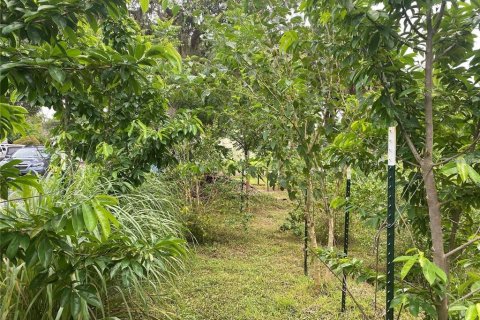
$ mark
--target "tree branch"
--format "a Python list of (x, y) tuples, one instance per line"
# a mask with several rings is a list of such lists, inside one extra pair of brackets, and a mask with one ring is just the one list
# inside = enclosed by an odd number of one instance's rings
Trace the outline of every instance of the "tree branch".
[(480, 121), (477, 127), (477, 132), (476, 136), (470, 145), (461, 152), (455, 155), (440, 161), (440, 162), (434, 164), (434, 166), (437, 166), (442, 165), (449, 162), (454, 159), (470, 151), (473, 151), (480, 140)]
[(440, 9), (439, 14), (437, 17), (437, 18), (434, 23), (433, 33), (435, 34), (438, 30), (440, 26), (445, 10), (446, 6), (446, 0), (443, 0)]
[(458, 302), (468, 298), (474, 295), (475, 294), (480, 292), (480, 288), (479, 288), (475, 290), (470, 292), (467, 294), (456, 300), (452, 303), (452, 305), (456, 304)]
[(406, 9), (402, 3), (402, 10), (407, 21), (411, 28), (420, 38), (425, 39), (426, 39), (426, 36), (420, 32), (418, 28), (414, 25), (407, 13)]
[(407, 144), (411, 151), (414, 157), (420, 166), (422, 163), (422, 158), (419, 153), (412, 141), (405, 128), (400, 120), (401, 119), (397, 116), (395, 116), (396, 120), (400, 127), (403, 135), (407, 143)]
[(476, 236), (480, 233), (480, 227), (479, 227), (476, 232), (473, 239), (454, 249), (446, 253), (445, 253), (444, 257), (447, 258), (456, 253), (462, 250), (467, 247), (473, 243), (477, 241), (480, 241), (480, 236)]
[[(427, 51), (426, 50), (417, 46), (413, 45), (407, 41), (408, 40), (402, 38), (401, 36), (394, 32), (391, 32), (390, 34), (399, 41), (403, 44), (414, 50), (416, 50), (424, 53)], [(369, 16), (369, 14), (367, 14), (365, 15), (370, 22), (373, 23), (375, 27), (380, 30), (384, 27), (378, 23)], [(359, 9), (357, 6), (356, 9)]]
[[(354, 302), (359, 310), (362, 314), (365, 320), (366, 319), (370, 319), (367, 315), (363, 309), (364, 308), (360, 305), (351, 292), (348, 288), (348, 286), (345, 286), (345, 288), (347, 292)], [(329, 267), (327, 263), (326, 263), (321, 259), (318, 258), (330, 272), (334, 275), (336, 279), (342, 283), (343, 283), (343, 279), (342, 279)]]

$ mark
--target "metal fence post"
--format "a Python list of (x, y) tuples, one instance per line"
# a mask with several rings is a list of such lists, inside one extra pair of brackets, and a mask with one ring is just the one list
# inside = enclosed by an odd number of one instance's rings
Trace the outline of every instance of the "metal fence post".
[[(351, 178), (351, 171), (350, 167), (347, 167), (346, 196), (345, 194), (346, 200), (345, 211), (344, 234), (344, 253), (346, 257), (348, 255), (349, 235), (350, 213), (349, 200), (350, 196)], [(344, 312), (346, 309), (346, 303), (347, 283), (346, 276), (344, 273), (343, 277), (342, 292), (341, 308), (341, 312)]]
[(387, 220), (387, 254), (386, 299), (386, 320), (394, 320), (394, 310), (390, 306), (394, 296), (394, 262), (395, 230), (395, 177), (396, 155), (396, 127), (390, 127), (388, 131), (388, 197)]

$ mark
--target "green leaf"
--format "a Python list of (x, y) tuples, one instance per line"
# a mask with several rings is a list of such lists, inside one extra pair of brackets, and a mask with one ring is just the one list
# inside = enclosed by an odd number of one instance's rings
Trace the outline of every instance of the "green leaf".
[(25, 253), (25, 258), (26, 266), (29, 267), (35, 264), (38, 260), (37, 249), (34, 243), (31, 243)]
[(441, 279), (444, 283), (446, 283), (448, 279), (446, 273), (439, 267), (434, 263), (431, 263), (431, 267), (434, 271), (437, 277)]
[(417, 261), (417, 259), (418, 257), (413, 256), (411, 259), (407, 260), (403, 267), (402, 267), (400, 275), (401, 275), (401, 279), (403, 280), (407, 275), (413, 266)]
[(420, 265), (421, 265), (424, 276), (430, 285), (433, 285), (437, 277), (434, 267), (434, 264), (424, 257), (420, 257), (419, 260)]
[(140, 0), (140, 4), (142, 12), (145, 13), (147, 12), (149, 7), (150, 1), (151, 0)]
[(24, 23), (17, 21), (13, 22), (13, 23), (2, 28), (2, 34), (4, 34), (5, 35), (14, 31), (22, 28), (23, 26), (24, 28)]
[(467, 180), (469, 175), (468, 170), (468, 166), (464, 158), (463, 157), (459, 157), (456, 161), (457, 169), (461, 179), (464, 183)]
[(108, 216), (109, 215), (105, 213), (106, 209), (97, 203), (95, 203), (94, 206), (96, 215), (100, 224), (102, 231), (103, 234), (105, 238), (108, 238), (111, 232), (110, 223)]
[(77, 293), (73, 292), (70, 299), (70, 310), (72, 317), (72, 318), (77, 319), (81, 309), (81, 299), (79, 295)]
[(475, 292), (480, 289), (480, 281), (475, 281), (477, 282), (473, 283), (470, 289), (470, 292)]
[(169, 43), (164, 48), (164, 56), (177, 71), (181, 71), (182, 67), (182, 59), (180, 55), (176, 49)]
[(279, 46), (281, 51), (286, 52), (292, 45), (294, 43), (298, 40), (298, 36), (297, 32), (293, 30), (288, 30), (290, 31), (286, 31), (282, 36), (280, 40), (280, 46)]
[(38, 254), (39, 262), (44, 266), (42, 267), (47, 268), (50, 264), (52, 257), (53, 251), (52, 247), (48, 238), (44, 238), (39, 244), (38, 249)]
[(378, 20), (379, 16), (379, 11), (371, 9), (367, 13), (369, 17), (374, 21)]
[(342, 197), (336, 197), (330, 202), (330, 206), (332, 209), (336, 209), (342, 206), (346, 203), (346, 200)]
[(117, 198), (113, 196), (101, 194), (100, 195), (96, 195), (95, 198), (99, 203), (103, 205), (114, 206), (119, 204), (119, 202)]
[(20, 243), (20, 234), (15, 234), (15, 235), (11, 241), (10, 242), (5, 253), (7, 257), (11, 260), (14, 259), (17, 253)]
[(82, 54), (81, 50), (74, 48), (66, 50), (67, 56), (70, 57), (76, 57)]
[(476, 320), (478, 316), (478, 311), (476, 305), (470, 305), (465, 315), (465, 320)]
[(63, 84), (64, 81), (66, 76), (64, 72), (59, 68), (54, 66), (50, 66), (48, 69), (49, 73), (55, 81), (60, 82), (58, 83)]
[(92, 232), (96, 227), (97, 223), (97, 217), (95, 213), (93, 211), (91, 206), (87, 203), (83, 203), (82, 206), (82, 210), (84, 222), (86, 227), (88, 231)]
[(81, 210), (79, 210), (75, 209), (72, 215), (72, 225), (74, 230), (76, 234), (79, 234), (85, 227), (84, 221)]
[(467, 170), (469, 178), (476, 184), (480, 184), (480, 174), (476, 172), (474, 168), (467, 164)]
[(91, 305), (99, 308), (103, 306), (100, 300), (93, 290), (89, 288), (85, 288), (78, 286), (76, 288), (78, 291), (78, 295), (84, 299), (87, 303)]

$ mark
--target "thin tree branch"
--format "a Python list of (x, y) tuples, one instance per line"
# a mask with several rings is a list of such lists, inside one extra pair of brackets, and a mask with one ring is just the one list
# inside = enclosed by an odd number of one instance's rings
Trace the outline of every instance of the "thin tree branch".
[[(365, 320), (366, 319), (370, 319), (367, 315), (363, 309), (364, 308), (360, 305), (351, 292), (348, 288), (347, 284), (345, 287), (345, 288), (347, 292), (354, 302), (359, 310), (362, 314)], [(319, 259), (325, 266), (336, 278), (339, 281), (343, 284), (343, 279), (340, 278), (323, 260)]]
[(411, 28), (420, 38), (425, 39), (426, 39), (426, 36), (420, 32), (418, 28), (414, 25), (407, 13), (406, 9), (402, 3), (402, 10), (407, 21)]
[(433, 33), (435, 34), (438, 30), (440, 26), (442, 19), (443, 18), (446, 6), (446, 0), (443, 0), (440, 9), (439, 14), (437, 17), (437, 18), (434, 23)]
[(470, 292), (462, 297), (454, 301), (452, 304), (453, 305), (458, 302), (462, 300), (467, 299), (475, 294), (480, 292), (480, 288), (479, 288), (475, 290)]
[(469, 241), (446, 253), (445, 253), (444, 257), (447, 258), (456, 253), (462, 250), (467, 247), (473, 243), (477, 241), (480, 241), (480, 236), (476, 236), (480, 233), (480, 227), (479, 227), (476, 232), (473, 239)]
[(405, 128), (400, 120), (401, 119), (397, 116), (395, 116), (396, 120), (400, 127), (403, 135), (407, 143), (407, 144), (411, 151), (418, 164), (421, 165), (422, 161), (422, 158), (419, 153), (412, 141)]
[[(413, 45), (396, 33), (395, 32), (391, 32), (390, 34), (399, 41), (403, 44), (411, 48), (411, 49), (419, 51), (424, 53), (427, 51), (426, 50), (417, 46)], [(372, 23), (373, 23), (375, 27), (377, 27), (380, 31), (383, 27), (383, 26), (379, 24), (368, 15), (370, 14), (366, 14), (367, 19)], [(358, 7), (355, 8), (359, 9)]]
[(480, 124), (479, 127), (476, 138), (474, 139), (470, 145), (461, 152), (455, 155), (440, 161), (440, 162), (434, 164), (434, 166), (437, 166), (442, 165), (449, 162), (454, 159), (470, 151), (473, 151), (480, 140)]

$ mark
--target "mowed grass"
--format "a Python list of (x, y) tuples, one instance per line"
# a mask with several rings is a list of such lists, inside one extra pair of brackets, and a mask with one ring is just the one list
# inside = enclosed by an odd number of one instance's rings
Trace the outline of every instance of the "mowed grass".
[[(348, 311), (340, 314), (341, 283), (324, 269), (321, 273), (325, 275), (321, 287), (316, 287), (311, 279), (303, 275), (303, 241), (289, 232), (281, 232), (280, 227), (292, 206), (284, 192), (276, 191), (267, 193), (263, 192), (255, 197), (251, 205), (253, 216), (247, 229), (237, 228), (223, 228), (217, 242), (197, 246), (195, 256), (188, 271), (179, 278), (178, 285), (178, 294), (174, 303), (174, 314), (179, 319), (190, 320), (259, 319), (265, 320), (292, 319), (361, 319), (361, 314), (354, 306), (353, 302), (348, 298)], [(384, 294), (378, 293), (378, 314), (373, 311), (374, 288), (366, 284), (357, 284), (352, 281), (351, 290), (371, 318), (381, 318), (384, 304)]]

